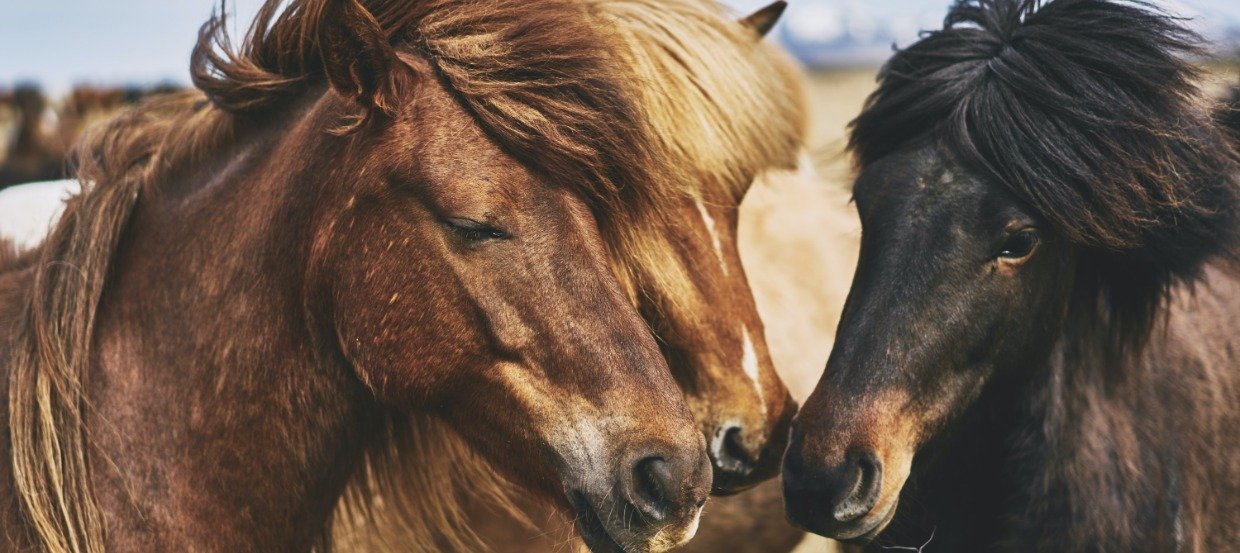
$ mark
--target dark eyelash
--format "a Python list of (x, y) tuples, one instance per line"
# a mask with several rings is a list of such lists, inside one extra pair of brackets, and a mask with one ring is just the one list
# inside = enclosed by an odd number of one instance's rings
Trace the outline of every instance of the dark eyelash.
[(450, 228), (464, 240), (472, 242), (477, 242), (492, 239), (500, 239), (507, 238), (508, 234), (501, 230), (475, 221), (464, 219), (449, 219), (444, 221), (444, 225)]

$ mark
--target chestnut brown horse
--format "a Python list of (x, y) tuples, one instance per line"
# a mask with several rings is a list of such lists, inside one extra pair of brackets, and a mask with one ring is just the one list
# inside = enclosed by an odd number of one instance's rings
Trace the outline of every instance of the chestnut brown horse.
[[(584, 2), (603, 23), (623, 34), (622, 52), (636, 69), (642, 108), (667, 150), (676, 154), (682, 188), (697, 189), (696, 195), (668, 204), (661, 232), (641, 236), (649, 251), (669, 253), (635, 260), (616, 259), (616, 271), (627, 284), (633, 301), (654, 329), (674, 373), (709, 441), (716, 493), (734, 493), (772, 476), (779, 465), (793, 408), (786, 389), (774, 371), (763, 337), (763, 330), (736, 246), (738, 204), (758, 173), (793, 167), (804, 140), (806, 118), (799, 74), (784, 56), (759, 42), (783, 9), (782, 1), (739, 22), (715, 1), (666, 3), (643, 0), (592, 0)], [(538, 505), (515, 500), (536, 525), (521, 525), (522, 515), (497, 511), (490, 497), (478, 505), (476, 477), (463, 482), (459, 496), (470, 523), (454, 529), (455, 516), (432, 529), (409, 521), (419, 517), (400, 512), (426, 510), (412, 507), (430, 479), (427, 465), (409, 466), (406, 481), (373, 485), (371, 515), (360, 520), (376, 519), (378, 528), (359, 528), (353, 517), (342, 516), (335, 533), (342, 548), (352, 550), (407, 550), (429, 542), (426, 532), (476, 535), (497, 551), (546, 551), (571, 539), (571, 532), (555, 531), (569, 526)], [(772, 503), (773, 511), (753, 514), (782, 522), (782, 507)], [(453, 544), (453, 549), (476, 550), (484, 547), (467, 539)], [(783, 526), (795, 538), (797, 530)]]
[(395, 428), (415, 413), (458, 434), (503, 477), (576, 514), (585, 541), (598, 550), (661, 551), (690, 538), (712, 478), (703, 440), (652, 336), (613, 272), (609, 256), (655, 255), (635, 238), (656, 225), (661, 207), (682, 193), (664, 171), (673, 164), (639, 108), (613, 38), (577, 2), (274, 0), (264, 5), (244, 46), (231, 50), (221, 17), (205, 25), (194, 58), (195, 82), (210, 100), (189, 93), (151, 101), (91, 134), (76, 157), (85, 186), (39, 251), (8, 264), (0, 280), (0, 317), (13, 333), (0, 347), (5, 372), (0, 515), (5, 549), (66, 551), (131, 550), (305, 550), (322, 543), (333, 508), (351, 477), (385, 466), (375, 459), (427, 462), (421, 438)]
[(1240, 281), (1235, 269), (1240, 236), (1240, 160), (1211, 116), (1199, 83), (1197, 38), (1177, 20), (1144, 3), (1097, 0), (968, 0), (953, 7), (943, 28), (893, 56), (881, 74), (879, 87), (852, 126), (851, 145), (861, 168), (853, 193), (863, 226), (860, 260), (826, 372), (795, 422), (783, 478), (790, 518), (813, 532), (866, 544), (873, 552), (897, 547), (923, 551), (1217, 551), (1232, 549), (1240, 538)]

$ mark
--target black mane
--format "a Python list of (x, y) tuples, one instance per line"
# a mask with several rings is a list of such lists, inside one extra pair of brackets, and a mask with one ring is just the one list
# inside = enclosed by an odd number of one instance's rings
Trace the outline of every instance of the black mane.
[(1005, 186), (1067, 240), (1083, 249), (1079, 297), (1096, 316), (1100, 307), (1116, 338), (1143, 339), (1155, 312), (1173, 283), (1197, 278), (1206, 262), (1217, 257), (1233, 258), (1240, 231), (1240, 194), (1236, 185), (1237, 156), (1203, 104), (1198, 84), (1202, 71), (1188, 59), (1201, 55), (1200, 39), (1177, 20), (1145, 2), (1088, 0), (957, 0), (940, 31), (925, 32), (920, 41), (894, 55), (880, 73), (878, 90), (869, 98), (862, 114), (851, 123), (850, 147), (862, 168), (895, 151), (921, 144), (936, 144), (970, 169)]

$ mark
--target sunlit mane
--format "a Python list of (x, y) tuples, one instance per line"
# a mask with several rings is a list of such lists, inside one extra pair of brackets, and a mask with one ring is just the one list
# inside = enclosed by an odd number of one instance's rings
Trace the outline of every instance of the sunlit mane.
[(799, 81), (787, 74), (782, 52), (761, 42), (754, 31), (736, 23), (736, 17), (715, 1), (705, 0), (666, 1), (654, 0), (583, 0), (597, 15), (614, 26), (627, 48), (621, 52), (638, 74), (636, 92), (656, 136), (672, 154), (684, 161), (688, 181), (705, 181), (706, 194), (718, 193), (711, 187), (733, 191), (734, 197), (745, 191), (758, 173), (777, 167), (793, 168), (805, 136), (805, 108)]
[[(657, 0), (582, 0), (604, 25), (615, 32), (622, 45), (616, 51), (632, 74), (630, 83), (651, 128), (651, 134), (670, 164), (664, 178), (681, 182), (670, 188), (687, 190), (690, 195), (710, 203), (736, 207), (757, 175), (770, 169), (794, 167), (807, 136), (807, 118), (800, 71), (784, 52), (762, 43), (754, 31), (738, 24), (736, 17), (714, 0), (661, 1)], [(625, 240), (614, 244), (617, 272), (626, 282), (635, 301), (649, 289), (663, 290), (664, 296), (688, 301), (693, 297), (688, 278), (666, 253), (682, 222), (654, 217), (615, 235)], [(688, 306), (672, 304), (662, 309), (680, 309)]]

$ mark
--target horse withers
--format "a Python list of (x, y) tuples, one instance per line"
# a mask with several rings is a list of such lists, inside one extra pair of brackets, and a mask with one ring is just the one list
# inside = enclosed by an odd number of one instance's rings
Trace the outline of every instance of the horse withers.
[(881, 74), (880, 85), (852, 126), (850, 145), (861, 167), (853, 195), (864, 227), (859, 264), (825, 374), (795, 422), (782, 477), (790, 519), (811, 531), (864, 545), (874, 552), (895, 547), (925, 551), (1212, 551), (1233, 548), (1240, 534), (1240, 374), (1237, 369), (1240, 283), (1234, 270), (1240, 229), (1240, 165), (1197, 85), (1196, 38), (1179, 21), (1145, 4), (1096, 0), (975, 0), (958, 3), (943, 28), (893, 56)]
[(597, 551), (662, 551), (691, 537), (712, 479), (703, 439), (649, 331), (611, 270), (607, 244), (623, 229), (637, 228), (667, 200), (660, 156), (615, 71), (608, 41), (576, 2), (358, 3), (349, 0), (268, 1), (243, 48), (229, 51), (222, 18), (205, 25), (193, 60), (196, 83), (209, 99), (190, 93), (153, 100), (94, 131), (77, 156), (79, 178), (86, 184), (44, 244), (0, 276), (0, 312), (15, 332), (0, 348), (7, 399), (0, 513), (7, 549), (69, 551), (113, 549), (304, 550), (319, 544), (346, 481), (404, 443), (391, 428), (416, 411), (452, 427), (491, 468), (575, 515), (584, 540)]

